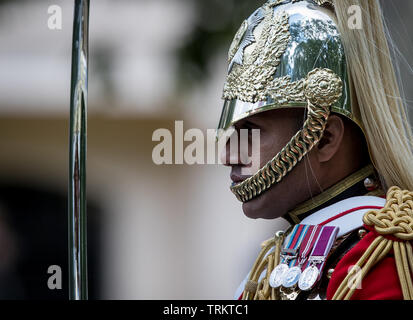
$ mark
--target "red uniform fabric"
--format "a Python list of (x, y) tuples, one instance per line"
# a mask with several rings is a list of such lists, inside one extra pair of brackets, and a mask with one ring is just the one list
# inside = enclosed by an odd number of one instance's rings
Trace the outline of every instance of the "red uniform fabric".
[[(350, 300), (403, 300), (403, 296), (393, 253), (391, 251), (387, 257), (382, 260), (370, 270), (362, 281), (361, 285), (361, 289), (356, 289)], [(336, 267), (334, 272), (330, 280), (327, 290), (327, 299), (331, 300), (334, 294), (348, 273), (350, 267), (355, 265), (370, 245), (378, 235), (373, 231), (369, 231), (359, 243), (342, 258)]]

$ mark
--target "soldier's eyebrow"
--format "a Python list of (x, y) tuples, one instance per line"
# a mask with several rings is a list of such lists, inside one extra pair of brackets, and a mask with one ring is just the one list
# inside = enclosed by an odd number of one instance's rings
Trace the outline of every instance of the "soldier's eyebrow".
[(248, 129), (256, 129), (261, 128), (262, 124), (261, 125), (260, 121), (253, 119), (242, 119), (234, 125), (235, 130)]
[(243, 122), (242, 126), (244, 127), (251, 128), (256, 128), (261, 126), (263, 124), (259, 123), (261, 122), (256, 120), (252, 118), (251, 119), (247, 119)]
[(243, 119), (239, 121), (234, 125), (234, 127), (237, 131), (238, 130), (245, 128), (248, 122), (248, 120), (247, 119)]

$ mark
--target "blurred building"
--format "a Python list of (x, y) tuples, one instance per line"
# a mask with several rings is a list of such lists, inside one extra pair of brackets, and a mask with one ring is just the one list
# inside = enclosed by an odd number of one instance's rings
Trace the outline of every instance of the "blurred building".
[[(156, 166), (152, 160), (152, 149), (158, 143), (152, 141), (152, 133), (159, 128), (174, 128), (174, 120), (183, 120), (185, 128), (215, 129), (221, 108), (220, 94), (225, 72), (225, 56), (211, 64), (217, 74), (203, 89), (193, 92), (178, 92), (175, 85), (177, 80), (175, 50), (184, 40), (192, 25), (194, 6), (183, 1), (100, 1), (91, 1), (88, 154), (88, 199), (94, 210), (89, 210), (89, 226), (100, 230), (89, 234), (100, 239), (89, 244), (89, 253), (99, 252), (90, 263), (90, 272), (99, 272), (99, 292), (93, 292), (93, 297), (119, 299), (174, 299), (231, 298), (235, 289), (247, 272), (261, 241), (271, 236), (278, 222), (251, 221), (244, 217), (240, 205), (229, 192), (229, 169), (214, 166)], [(65, 244), (67, 235), (62, 227), (66, 225), (65, 196), (68, 182), (68, 123), (73, 7), (71, 1), (11, 1), (0, 6), (0, 151), (0, 180), (4, 190), (14, 190), (13, 196), (3, 197), (3, 203), (29, 202), (25, 214), (19, 214), (19, 221), (53, 216), (36, 208), (49, 197), (60, 197), (59, 206), (44, 207), (44, 211), (57, 210), (54, 215), (60, 217), (59, 232), (52, 231), (59, 218), (44, 222), (40, 227), (34, 221), (31, 226), (41, 228), (38, 237), (48, 237), (49, 241), (39, 243), (43, 246), (52, 246), (51, 239)], [(47, 264), (30, 273), (29, 277), (38, 279), (37, 285), (46, 287), (48, 265), (62, 262), (62, 254), (53, 262), (54, 254), (52, 250), (41, 263)], [(48, 7), (53, 4), (61, 6), (63, 14), (63, 30), (48, 30)], [(28, 200), (29, 193), (37, 194), (41, 199), (32, 198)], [(62, 265), (63, 273), (67, 278), (67, 267)], [(16, 255), (28, 254), (17, 249)], [(17, 214), (11, 209), (9, 215)]]
[[(262, 242), (286, 224), (282, 221), (253, 221), (244, 217), (240, 205), (229, 191), (229, 169), (213, 165), (188, 165), (156, 166), (152, 160), (152, 150), (157, 143), (152, 141), (152, 133), (159, 128), (174, 129), (174, 120), (183, 120), (185, 129), (199, 128), (205, 131), (216, 127), (222, 103), (220, 99), (226, 67), (226, 53), (220, 49), (212, 56), (207, 66), (210, 76), (202, 85), (184, 91), (176, 85), (180, 78), (176, 50), (192, 36), (191, 31), (198, 18), (196, 1), (173, 0), (127, 1), (91, 0), (88, 150), (89, 241), (91, 292), (92, 298), (130, 299), (229, 299), (249, 270)], [(65, 297), (59, 292), (47, 293), (47, 267), (52, 264), (60, 264), (67, 279), (66, 214), (66, 196), (68, 180), (68, 132), (73, 2), (60, 0), (0, 1), (0, 258), (0, 275), (14, 275), (8, 283), (0, 281), (0, 298), (15, 297)], [(397, 32), (395, 39), (399, 42), (407, 62), (402, 62), (401, 71), (408, 71), (407, 63), (413, 61), (410, 34), (413, 9), (412, 1), (393, 1), (388, 18)], [(63, 9), (62, 30), (48, 30), (48, 6), (57, 4)], [(22, 269), (28, 258), (35, 267)], [(406, 73), (405, 83), (413, 83)], [(1, 291), (6, 286), (16, 291)], [(406, 84), (406, 92), (413, 92)]]

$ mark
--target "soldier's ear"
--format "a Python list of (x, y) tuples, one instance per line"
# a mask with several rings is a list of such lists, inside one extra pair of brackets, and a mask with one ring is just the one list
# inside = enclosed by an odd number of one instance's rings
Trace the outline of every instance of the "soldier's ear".
[(324, 134), (322, 138), (317, 146), (317, 154), (319, 162), (322, 163), (331, 160), (338, 151), (342, 143), (345, 130), (345, 126), (343, 121), (340, 116), (334, 115), (330, 115)]

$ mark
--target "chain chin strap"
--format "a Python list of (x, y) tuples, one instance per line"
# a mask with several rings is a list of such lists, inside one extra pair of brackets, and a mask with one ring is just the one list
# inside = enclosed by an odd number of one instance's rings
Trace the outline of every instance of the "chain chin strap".
[(328, 69), (315, 69), (308, 74), (304, 87), (304, 94), (307, 100), (307, 108), (308, 116), (302, 128), (280, 152), (270, 161), (254, 175), (241, 183), (232, 187), (231, 191), (236, 195), (237, 199), (243, 202), (247, 202), (257, 197), (279, 182), (316, 146), (323, 136), (324, 132), (330, 113), (330, 107), (339, 100), (342, 94), (343, 85), (341, 79), (332, 71)]

